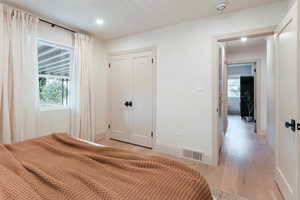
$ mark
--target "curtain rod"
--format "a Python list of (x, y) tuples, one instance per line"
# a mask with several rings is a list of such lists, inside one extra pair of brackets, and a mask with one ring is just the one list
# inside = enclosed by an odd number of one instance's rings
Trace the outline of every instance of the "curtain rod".
[(57, 27), (71, 32), (73, 33), (77, 33), (77, 32), (73, 30), (62, 26), (57, 24), (55, 24), (46, 20), (39, 18), (39, 20), (45, 23), (49, 24), (53, 27)]

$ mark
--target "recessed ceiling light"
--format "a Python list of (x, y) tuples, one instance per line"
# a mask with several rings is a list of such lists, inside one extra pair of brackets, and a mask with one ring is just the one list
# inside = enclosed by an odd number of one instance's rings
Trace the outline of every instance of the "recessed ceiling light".
[(98, 25), (102, 25), (104, 22), (104, 20), (102, 19), (97, 19), (96, 22)]
[(245, 42), (249, 39), (246, 37), (241, 37), (241, 41), (244, 42)]

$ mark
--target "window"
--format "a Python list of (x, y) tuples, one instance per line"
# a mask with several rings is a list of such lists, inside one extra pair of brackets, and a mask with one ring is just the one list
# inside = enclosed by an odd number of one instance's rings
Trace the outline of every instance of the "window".
[(38, 43), (38, 60), (39, 82), (39, 94), (41, 107), (46, 108), (55, 108), (59, 106), (62, 107), (68, 106), (69, 102), (70, 75), (72, 63), (72, 55), (73, 51), (72, 48), (65, 47), (45, 41), (39, 40)]
[(228, 82), (228, 97), (233, 97), (240, 98), (240, 77), (229, 77)]

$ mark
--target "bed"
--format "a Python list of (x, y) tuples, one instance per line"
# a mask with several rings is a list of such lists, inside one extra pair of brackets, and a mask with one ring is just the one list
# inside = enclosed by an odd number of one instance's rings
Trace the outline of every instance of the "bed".
[(212, 196), (206, 180), (197, 172), (183, 164), (173, 160), (156, 156), (147, 156), (143, 154), (91, 143), (73, 138), (65, 134), (53, 134), (51, 135), (10, 145), (6, 145), (0, 144), (0, 200), (22, 200), (20, 199), (28, 200), (59, 200), (63, 199), (82, 200), (88, 199), (121, 200), (212, 200)]

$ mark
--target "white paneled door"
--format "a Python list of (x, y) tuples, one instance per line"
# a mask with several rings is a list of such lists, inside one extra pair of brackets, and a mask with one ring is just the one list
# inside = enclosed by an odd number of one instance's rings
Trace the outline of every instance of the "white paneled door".
[(110, 78), (109, 84), (110, 106), (110, 115), (109, 130), (111, 138), (147, 147), (152, 147), (153, 143), (154, 129), (154, 114), (155, 84), (154, 55), (152, 50), (144, 51), (119, 55), (120, 56), (110, 56), (110, 66), (109, 70)]
[(277, 104), (278, 108), (276, 154), (276, 180), (282, 192), (287, 200), (299, 200), (298, 188), (299, 172), (299, 128), (299, 97), (299, 69), (298, 48), (299, 44), (298, 37), (298, 13), (297, 6), (294, 6), (278, 27), (276, 31), (276, 50), (278, 66), (277, 71), (278, 84), (277, 85)]
[(110, 110), (109, 115), (110, 113), (110, 121), (109, 128), (111, 132), (111, 137), (121, 140), (126, 141), (128, 140), (129, 132), (129, 126), (128, 128), (129, 120), (129, 107), (124, 104), (129, 101), (130, 97), (130, 82), (131, 60), (127, 57), (120, 57), (112, 60), (110, 62), (109, 74), (110, 74), (109, 90)]

